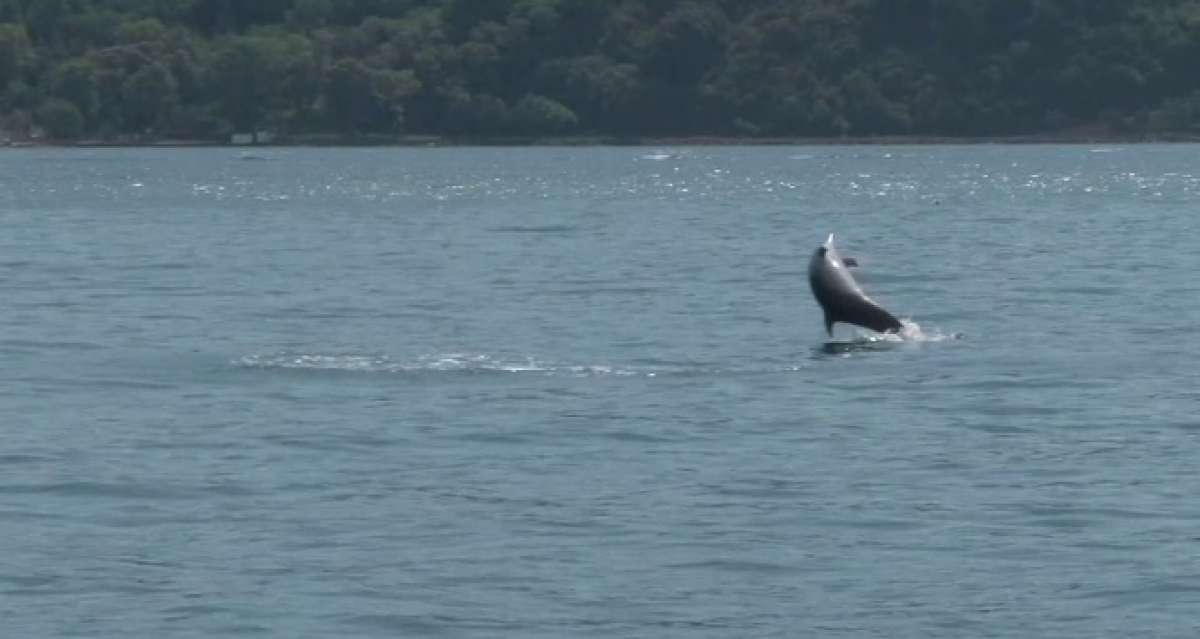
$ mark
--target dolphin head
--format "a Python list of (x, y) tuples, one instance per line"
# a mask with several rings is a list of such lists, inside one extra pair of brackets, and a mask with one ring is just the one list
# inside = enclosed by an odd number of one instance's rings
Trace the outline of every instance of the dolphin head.
[(834, 234), (831, 232), (825, 242), (818, 247), (817, 252), (819, 255), (823, 256), (827, 253), (834, 250)]
[(814, 258), (826, 263), (826, 267), (831, 268), (839, 268), (843, 266), (843, 261), (839, 254), (836, 250), (834, 244), (834, 234), (830, 233), (824, 243), (819, 246), (815, 253)]

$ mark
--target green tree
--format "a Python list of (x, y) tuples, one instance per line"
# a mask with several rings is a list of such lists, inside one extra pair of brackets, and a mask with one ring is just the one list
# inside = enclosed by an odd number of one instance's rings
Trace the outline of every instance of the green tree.
[(372, 122), (376, 114), (376, 102), (372, 75), (369, 69), (359, 61), (351, 59), (342, 59), (329, 69), (324, 87), (323, 98), (326, 113), (336, 128), (347, 133), (360, 133), (372, 129)]
[(20, 0), (0, 0), (0, 23), (23, 23), (23, 15)]
[(461, 89), (452, 89), (444, 98), (446, 106), (441, 119), (438, 123), (438, 129), (454, 135), (493, 135), (506, 132), (510, 125), (510, 111), (506, 103), (500, 98), (487, 94), (470, 94)]
[(86, 122), (95, 115), (99, 100), (96, 77), (97, 72), (95, 65), (91, 60), (84, 58), (73, 58), (59, 65), (54, 72), (51, 83), (51, 91), (54, 96), (72, 103), (78, 110)]
[(565, 106), (555, 100), (542, 96), (531, 94), (522, 98), (513, 109), (512, 117), (515, 128), (520, 132), (534, 135), (547, 133), (552, 134), (564, 134), (573, 131), (578, 125), (578, 119), (575, 113)]
[(645, 45), (647, 70), (656, 76), (660, 82), (694, 84), (722, 57), (728, 22), (719, 5), (688, 0), (680, 4), (665, 15), (651, 32)]
[(262, 125), (268, 112), (270, 90), (275, 77), (271, 63), (268, 41), (260, 38), (248, 36), (238, 36), (225, 41), (216, 53), (209, 69), (208, 83), (212, 94), (216, 97), (218, 115), (230, 123), (239, 131), (251, 131)]
[(502, 22), (512, 9), (512, 0), (444, 0), (442, 4), (442, 13), (444, 24), (452, 37), (459, 40), (466, 39), (474, 28), (485, 22)]
[(169, 70), (161, 64), (153, 63), (142, 68), (128, 77), (122, 87), (127, 126), (136, 131), (152, 128), (162, 128), (177, 100), (177, 84)]
[(536, 76), (535, 85), (543, 95), (557, 99), (574, 111), (582, 121), (590, 123), (596, 129), (609, 132), (620, 132), (627, 122), (636, 117), (636, 108), (642, 98), (643, 86), (637, 66), (627, 63), (617, 63), (605, 56), (594, 55), (575, 58), (553, 60), (542, 65)]
[(44, 102), (37, 110), (35, 114), (35, 121), (44, 128), (49, 138), (57, 140), (73, 140), (79, 138), (83, 131), (83, 117), (75, 106), (69, 102), (56, 98), (51, 98)]
[(322, 69), (320, 55), (313, 43), (306, 38), (292, 35), (278, 41), (276, 52), (270, 57), (271, 79), (271, 102), (275, 127), (286, 128), (302, 125), (310, 121), (322, 92)]
[(560, 134), (564, 131), (662, 135), (733, 134), (743, 135), (1012, 134), (1095, 124), (1125, 131), (1190, 130), (1192, 97), (1200, 88), (1194, 68), (1200, 52), (1200, 1), (1187, 0), (642, 0), (0, 0), (0, 120), (21, 128), (51, 97), (68, 101), (81, 113), (84, 132), (101, 136), (150, 131), (209, 136), (266, 126), (286, 132), (418, 132), (453, 135)]
[(27, 0), (23, 12), (25, 24), (33, 38), (41, 42), (57, 43), (59, 36), (58, 30), (62, 21), (70, 15), (65, 0)]
[(117, 28), (117, 42), (125, 44), (133, 44), (145, 42), (159, 42), (165, 39), (168, 32), (160, 21), (154, 18), (145, 18), (123, 23)]
[(373, 71), (371, 75), (372, 91), (378, 103), (380, 111), (383, 116), (382, 123), (387, 127), (398, 131), (403, 129), (405, 104), (409, 97), (421, 90), (421, 84), (412, 70), (395, 71), (387, 69)]
[(848, 116), (854, 133), (870, 135), (906, 133), (911, 129), (911, 119), (903, 105), (890, 100), (883, 92), (877, 80), (863, 70), (856, 70), (845, 78), (841, 86), (849, 111)]
[(287, 21), (300, 28), (309, 29), (325, 26), (334, 15), (334, 4), (332, 0), (296, 0), (287, 16)]
[(0, 91), (4, 90), (10, 82), (17, 78), (18, 72), (27, 62), (32, 54), (31, 44), (25, 31), (21, 26), (14, 24), (0, 24)]

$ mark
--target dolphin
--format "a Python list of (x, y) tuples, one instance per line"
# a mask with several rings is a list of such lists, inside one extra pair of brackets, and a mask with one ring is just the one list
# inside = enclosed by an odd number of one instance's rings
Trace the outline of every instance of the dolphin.
[(847, 268), (847, 260), (843, 260), (834, 248), (834, 236), (831, 232), (825, 243), (816, 249), (809, 263), (808, 274), (812, 293), (824, 311), (824, 321), (827, 332), (831, 337), (834, 322), (841, 322), (861, 326), (881, 333), (902, 331), (903, 326), (897, 318), (865, 294)]

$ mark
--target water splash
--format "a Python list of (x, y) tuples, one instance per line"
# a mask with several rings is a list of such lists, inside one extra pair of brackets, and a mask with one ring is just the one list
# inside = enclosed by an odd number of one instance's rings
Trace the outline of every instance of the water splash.
[(924, 330), (918, 323), (913, 320), (906, 318), (901, 318), (902, 330), (897, 336), (903, 341), (914, 342), (938, 342), (959, 340), (964, 337), (962, 333), (945, 333), (939, 328), (934, 328), (928, 331)]
[(837, 340), (824, 343), (818, 350), (825, 354), (847, 355), (862, 352), (883, 351), (907, 345), (952, 341), (963, 339), (962, 333), (947, 333), (935, 328), (927, 331), (911, 319), (901, 318), (902, 330), (897, 333), (878, 333), (867, 331), (857, 331), (854, 337), (848, 340)]

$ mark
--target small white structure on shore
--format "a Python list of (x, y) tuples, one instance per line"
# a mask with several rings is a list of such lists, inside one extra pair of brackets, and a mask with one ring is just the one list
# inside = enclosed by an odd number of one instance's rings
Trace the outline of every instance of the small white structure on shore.
[(269, 144), (276, 136), (271, 132), (263, 130), (247, 133), (235, 133), (231, 135), (230, 144), (235, 145)]

